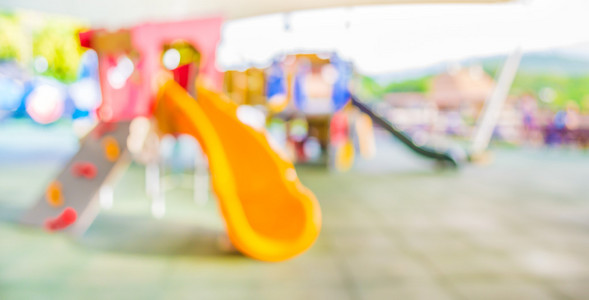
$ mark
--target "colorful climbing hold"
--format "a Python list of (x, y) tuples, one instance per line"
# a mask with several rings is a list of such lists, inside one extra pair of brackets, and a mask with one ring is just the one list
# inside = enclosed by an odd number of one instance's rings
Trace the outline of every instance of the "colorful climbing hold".
[(49, 185), (46, 190), (45, 195), (46, 200), (51, 206), (58, 207), (63, 205), (64, 201), (62, 193), (62, 187), (60, 182), (58, 181), (54, 181), (49, 184)]
[(103, 145), (105, 157), (110, 161), (112, 162), (116, 161), (119, 157), (120, 153), (120, 150), (119, 145), (116, 139), (110, 136), (108, 136), (104, 138), (102, 143)]
[(53, 231), (62, 230), (70, 226), (76, 221), (77, 217), (77, 213), (74, 209), (70, 207), (66, 207), (58, 216), (54, 218), (50, 218), (45, 221), (45, 229), (49, 231)]
[(73, 176), (78, 177), (84, 177), (87, 179), (93, 179), (96, 175), (97, 173), (97, 169), (95, 165), (90, 162), (77, 162), (72, 165), (71, 171)]

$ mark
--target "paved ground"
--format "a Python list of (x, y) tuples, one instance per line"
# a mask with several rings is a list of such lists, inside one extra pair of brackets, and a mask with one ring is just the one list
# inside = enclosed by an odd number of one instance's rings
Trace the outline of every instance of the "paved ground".
[(417, 168), (400, 171), (356, 172), (334, 175), (317, 168), (299, 168), (299, 176), (316, 194), (321, 203), (324, 217), (323, 231), (312, 249), (299, 257), (284, 263), (262, 263), (220, 249), (219, 241), (223, 228), (213, 200), (203, 207), (193, 204), (187, 178), (169, 178), (179, 187), (168, 192), (167, 215), (159, 221), (150, 217), (148, 202), (143, 195), (143, 170), (133, 165), (115, 189), (115, 206), (102, 213), (84, 237), (77, 239), (18, 226), (13, 221), (35, 198), (58, 168), (60, 161), (37, 160), (32, 164), (4, 161), (0, 168), (0, 299), (503, 299), (589, 299), (589, 259), (589, 154), (563, 150), (495, 150), (495, 161), (489, 166), (469, 166), (458, 172), (437, 172), (429, 168)]

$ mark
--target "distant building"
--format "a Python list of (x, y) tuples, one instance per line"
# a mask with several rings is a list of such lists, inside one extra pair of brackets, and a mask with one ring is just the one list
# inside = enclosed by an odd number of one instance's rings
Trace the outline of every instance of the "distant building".
[(429, 99), (428, 99), (426, 94), (415, 92), (401, 92), (399, 93), (392, 93), (385, 95), (382, 103), (377, 108), (377, 110), (384, 114), (386, 118), (393, 122), (396, 125), (402, 128), (407, 128), (417, 126), (422, 126), (429, 127), (435, 120), (437, 113), (437, 108), (433, 102)]
[[(392, 93), (385, 95), (380, 109), (389, 120), (401, 127), (409, 128), (417, 126), (443, 132), (460, 135), (471, 134), (470, 130), (485, 102), (491, 93), (495, 85), (494, 81), (479, 65), (467, 68), (455, 69), (439, 74), (432, 78), (429, 93), (409, 92)], [(513, 118), (509, 116), (510, 122)]]
[(422, 106), (427, 105), (430, 101), (425, 94), (417, 92), (400, 92), (396, 93), (392, 93), (384, 95), (383, 100), (389, 105), (397, 107), (405, 107)]
[(429, 98), (434, 101), (440, 110), (454, 110), (465, 107), (470, 108), (480, 108), (490, 94), (494, 87), (495, 83), (493, 79), (479, 66), (475, 66), (468, 68), (463, 68), (446, 72), (438, 75), (433, 78), (430, 89)]

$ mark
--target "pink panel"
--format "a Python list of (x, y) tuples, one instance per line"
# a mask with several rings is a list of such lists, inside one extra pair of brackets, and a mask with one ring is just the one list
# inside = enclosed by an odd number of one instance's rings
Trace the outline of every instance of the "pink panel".
[(102, 96), (102, 103), (97, 112), (99, 117), (102, 121), (109, 122), (125, 119), (120, 116), (133, 115), (133, 108), (130, 104), (130, 99), (138, 92), (140, 83), (133, 79), (133, 77), (128, 79), (126, 84), (120, 88), (115, 88), (109, 83), (108, 76), (109, 71), (115, 68), (117, 64), (117, 57), (109, 56), (99, 56), (99, 70), (100, 84)]
[(163, 69), (161, 58), (164, 45), (178, 40), (182, 40), (191, 43), (201, 54), (201, 61), (199, 76), (204, 76), (219, 90), (222, 84), (222, 74), (215, 67), (215, 55), (217, 46), (220, 39), (220, 31), (222, 23), (222, 19), (218, 17), (193, 20), (161, 23), (147, 23), (130, 28), (133, 47), (138, 53), (140, 59), (134, 61), (135, 65), (135, 71), (122, 88), (115, 89), (108, 81), (108, 71), (116, 66), (117, 57), (99, 56), (99, 70), (103, 100), (98, 112), (99, 117), (104, 121), (116, 121), (129, 120), (137, 116), (148, 116), (152, 114), (155, 89), (153, 85), (158, 72)]
[(139, 71), (143, 83), (140, 88), (137, 97), (129, 100), (134, 101), (133, 105), (132, 113), (120, 116), (123, 120), (139, 115), (150, 115), (152, 111), (153, 96), (153, 89), (152, 85), (154, 78), (158, 71), (162, 69), (161, 58), (163, 46), (178, 40), (183, 40), (192, 44), (197, 50), (201, 52), (201, 63), (199, 76), (204, 76), (213, 82), (216, 87), (220, 89), (222, 82), (222, 74), (216, 69), (215, 62), (215, 55), (217, 46), (220, 39), (220, 31), (222, 23), (222, 18), (212, 18), (184, 21), (164, 23), (149, 23), (132, 28), (132, 42), (134, 46), (139, 52), (143, 64)]

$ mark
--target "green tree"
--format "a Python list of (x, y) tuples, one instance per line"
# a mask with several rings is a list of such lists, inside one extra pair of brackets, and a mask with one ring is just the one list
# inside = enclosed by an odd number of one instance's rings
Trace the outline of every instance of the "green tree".
[(0, 16), (0, 60), (17, 60), (22, 61), (26, 48), (26, 38), (20, 26), (20, 19), (17, 15), (8, 13), (2, 13)]
[(48, 19), (44, 26), (34, 32), (33, 37), (33, 53), (34, 57), (42, 56), (48, 61), (48, 68), (44, 74), (54, 77), (59, 80), (67, 82), (75, 80), (81, 56), (84, 50), (80, 45), (77, 34), (81, 27), (77, 24), (67, 20), (53, 19)]

